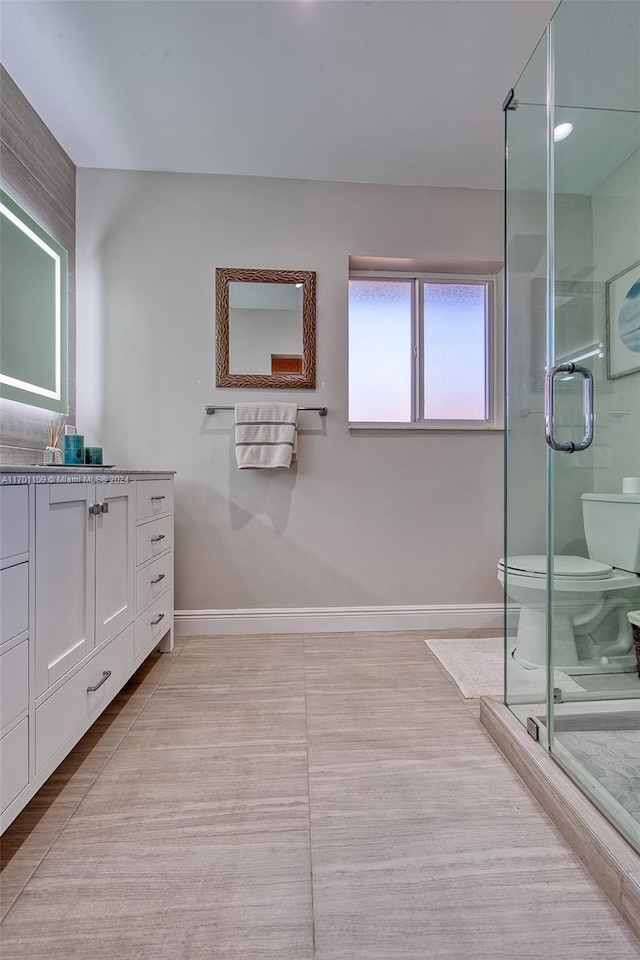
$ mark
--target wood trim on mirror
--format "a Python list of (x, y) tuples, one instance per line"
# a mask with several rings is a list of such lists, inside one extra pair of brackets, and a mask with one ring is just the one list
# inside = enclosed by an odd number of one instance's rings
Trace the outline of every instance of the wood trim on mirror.
[[(311, 271), (271, 270), (251, 269), (216, 268), (216, 387), (254, 388), (314, 389), (316, 380), (316, 273)], [(303, 335), (302, 373), (270, 374), (230, 374), (229, 341), (229, 282), (281, 283), (303, 283)]]

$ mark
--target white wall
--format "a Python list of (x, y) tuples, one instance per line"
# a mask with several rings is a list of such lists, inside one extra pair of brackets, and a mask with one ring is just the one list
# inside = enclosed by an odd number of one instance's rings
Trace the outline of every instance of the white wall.
[[(637, 151), (595, 191), (592, 198), (593, 220), (595, 279), (603, 283), (640, 260), (640, 151)], [(596, 386), (596, 403), (599, 416), (597, 428), (606, 447), (606, 454), (595, 477), (596, 490), (600, 492), (619, 492), (624, 476), (640, 476), (640, 372), (613, 380), (602, 379)], [(605, 317), (601, 308), (599, 316), (599, 334), (605, 341)], [(640, 366), (640, 354), (636, 363)]]
[[(498, 602), (495, 564), (502, 551), (502, 434), (352, 433), (347, 428), (347, 284), (349, 255), (415, 258), (427, 262), (500, 261), (502, 253), (502, 196), (494, 192), (81, 169), (78, 174), (78, 425), (93, 442), (102, 442), (108, 459), (122, 466), (177, 469), (176, 554), (176, 606), (184, 609)], [(279, 391), (279, 398), (329, 407), (328, 420), (302, 413), (299, 464), (290, 472), (237, 471), (233, 457), (231, 412), (205, 417), (204, 405), (270, 396), (269, 392), (214, 389), (214, 270), (218, 266), (317, 270), (317, 391)]]

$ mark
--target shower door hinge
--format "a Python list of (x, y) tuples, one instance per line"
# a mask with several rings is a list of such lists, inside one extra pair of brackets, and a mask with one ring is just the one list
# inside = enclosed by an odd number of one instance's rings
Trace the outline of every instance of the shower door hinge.
[(532, 738), (536, 741), (539, 741), (539, 726), (537, 721), (532, 717), (528, 717), (526, 727), (527, 725), (527, 731)]
[(553, 697), (554, 703), (563, 703), (562, 688), (554, 688), (553, 693)]
[(518, 106), (518, 102), (515, 96), (515, 91), (512, 89), (510, 89), (503, 103), (502, 108), (503, 111), (510, 110), (516, 110)]

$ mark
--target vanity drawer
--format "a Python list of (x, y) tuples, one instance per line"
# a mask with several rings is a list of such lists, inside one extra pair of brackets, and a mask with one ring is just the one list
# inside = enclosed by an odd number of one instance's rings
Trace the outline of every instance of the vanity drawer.
[(29, 779), (28, 762), (28, 719), (26, 718), (0, 740), (0, 807), (3, 812), (9, 805), (27, 785)]
[(3, 643), (26, 631), (29, 625), (29, 604), (28, 599), (29, 577), (29, 564), (25, 562), (0, 570), (0, 643)]
[(0, 559), (4, 559), (21, 554), (27, 553), (29, 548), (28, 490), (28, 485), (3, 486), (0, 490)]
[(135, 621), (135, 657), (137, 658), (151, 650), (171, 626), (173, 611), (172, 607), (173, 599), (173, 592), (169, 590), (141, 615)]
[(0, 657), (0, 730), (4, 728), (28, 708), (29, 687), (28, 676), (29, 669), (28, 654), (29, 640), (25, 640), (3, 653)]
[(173, 577), (173, 551), (146, 566), (137, 570), (136, 577), (136, 616), (171, 585)]
[[(36, 771), (40, 770), (90, 714), (99, 709), (104, 709), (128, 677), (133, 660), (133, 649), (134, 633), (132, 623), (114, 639), (36, 709), (35, 733), (36, 747)], [(87, 688), (97, 685), (98, 689), (92, 691)], [(104, 675), (108, 670), (111, 674), (104, 680)]]
[(160, 480), (137, 480), (136, 485), (137, 510), (136, 515), (138, 521), (173, 512), (173, 481), (168, 479)]
[(173, 546), (173, 517), (169, 516), (139, 524), (136, 529), (136, 564), (139, 565), (162, 553)]

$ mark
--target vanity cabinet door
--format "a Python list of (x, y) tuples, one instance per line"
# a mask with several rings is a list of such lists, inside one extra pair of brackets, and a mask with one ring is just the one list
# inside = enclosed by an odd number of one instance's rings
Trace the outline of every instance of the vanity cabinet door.
[(135, 500), (135, 483), (113, 483), (96, 484), (96, 500), (102, 511), (96, 515), (96, 646), (114, 635), (133, 620), (135, 527), (135, 519), (133, 515)]
[(36, 587), (35, 622), (36, 696), (44, 692), (93, 649), (95, 633), (94, 603), (95, 563), (95, 518), (90, 509), (94, 502), (95, 484), (45, 484), (36, 488)]

